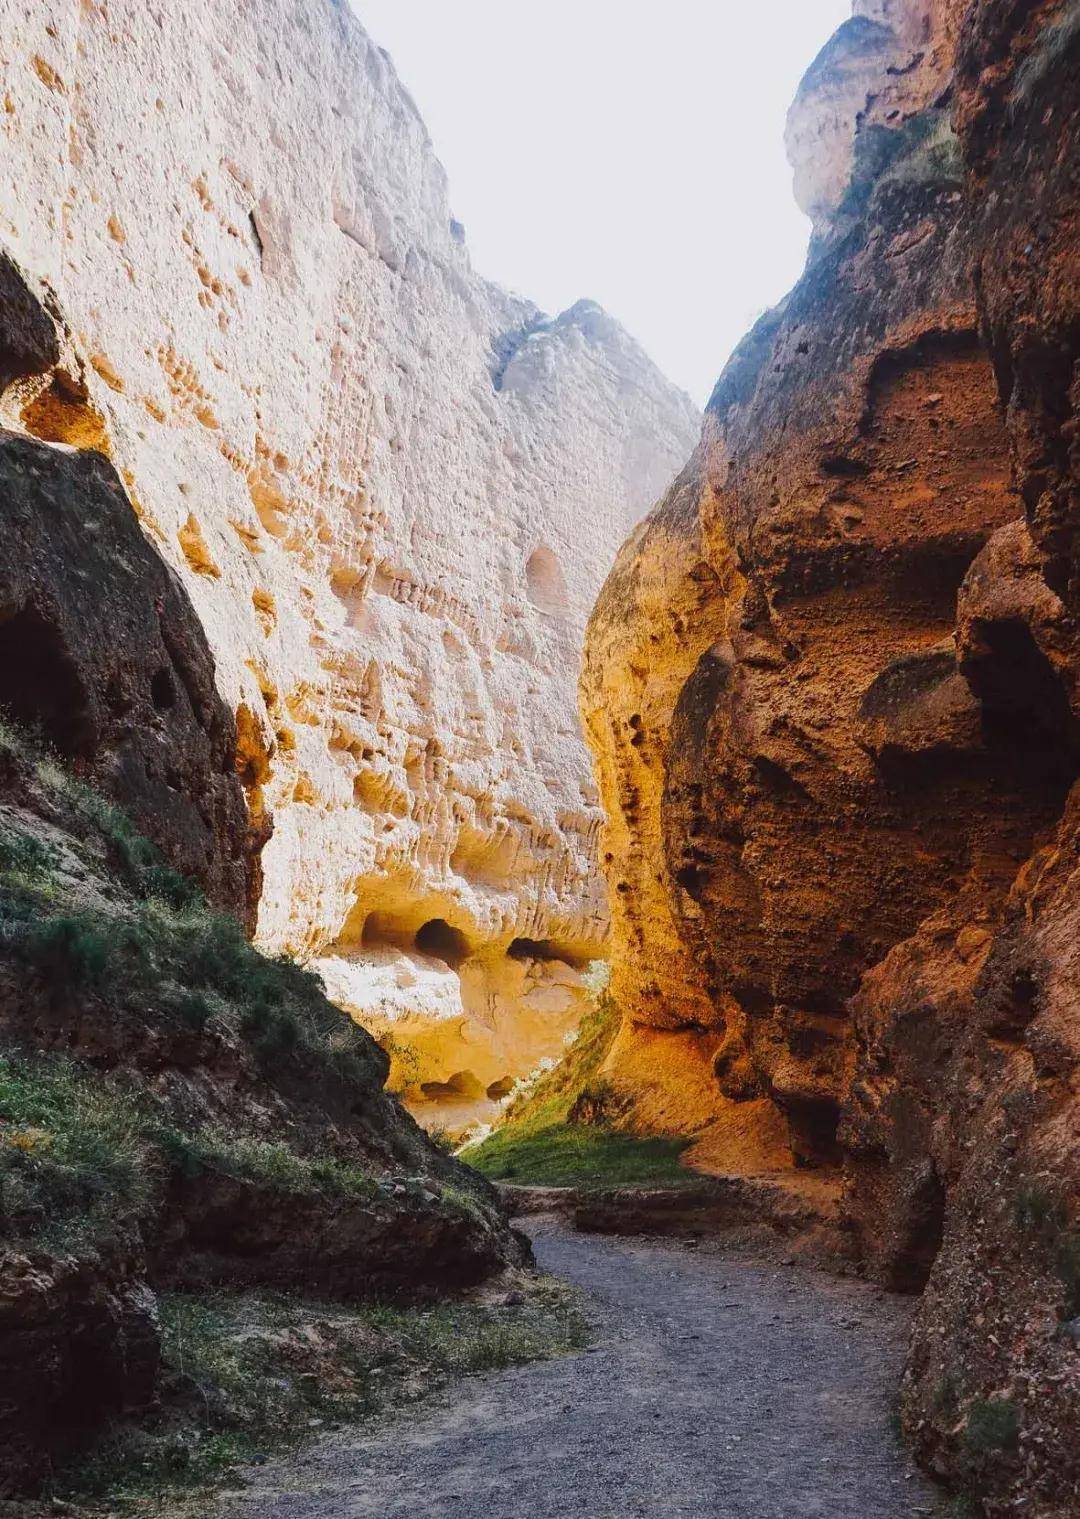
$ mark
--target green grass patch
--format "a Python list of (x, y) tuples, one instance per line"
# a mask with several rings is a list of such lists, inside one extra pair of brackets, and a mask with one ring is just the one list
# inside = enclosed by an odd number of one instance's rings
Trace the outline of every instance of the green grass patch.
[(304, 1051), (346, 1078), (366, 1077), (369, 1059), (363, 1033), (326, 999), (320, 979), (287, 956), (269, 957), (250, 945), (236, 919), (201, 905), (178, 907), (163, 897), (132, 901), (122, 910), (57, 911), (52, 897), (36, 897), (22, 885), (15, 891), (0, 877), (0, 949), (35, 972), (52, 995), (76, 999), (106, 993), (114, 1004), (135, 1009), (143, 1017), (178, 1021), (190, 1029), (202, 1030), (214, 1020), (244, 1036), (260, 1063), (270, 1064), (293, 1052)]
[(1063, 1317), (1067, 1320), (1080, 1316), (1080, 1232), (1069, 1227), (1067, 1211), (1063, 1199), (1042, 1185), (1029, 1183), (1018, 1188), (1014, 1202), (1014, 1217), (1018, 1229), (1033, 1237), (1051, 1260), (1064, 1288)]
[(620, 1013), (607, 989), (607, 967), (598, 961), (586, 973), (591, 998), (577, 1036), (562, 1060), (520, 1091), (508, 1107), (503, 1123), (481, 1142), (465, 1148), (459, 1157), (491, 1179), (538, 1185), (590, 1187), (685, 1184), (696, 1178), (678, 1163), (689, 1139), (643, 1138), (611, 1127), (611, 1121), (625, 1115), (626, 1106), (599, 1072), (619, 1029)]
[(1010, 1398), (994, 1400), (976, 1399), (968, 1410), (963, 1439), (969, 1450), (981, 1454), (1014, 1449), (1018, 1443), (1021, 1426), (1020, 1411)]
[(157, 1132), (156, 1138), (172, 1167), (178, 1174), (191, 1177), (202, 1171), (212, 1171), (283, 1193), (299, 1195), (321, 1194), (341, 1198), (371, 1199), (380, 1194), (376, 1179), (359, 1168), (326, 1158), (311, 1158), (300, 1155), (285, 1144), (242, 1136), (233, 1136), (210, 1130), (191, 1136), (169, 1127)]
[(34, 835), (5, 824), (0, 830), (0, 878), (28, 884), (37, 884), (49, 875), (58, 862), (55, 850)]
[(307, 1052), (348, 1080), (371, 1077), (371, 1048), (363, 1032), (326, 999), (320, 978), (287, 956), (266, 956), (249, 943), (238, 920), (208, 907), (199, 886), (170, 867), (122, 810), (74, 775), (32, 733), (0, 719), (0, 745), (48, 797), (50, 809), (63, 817), (74, 848), (87, 872), (96, 876), (102, 907), (58, 900), (54, 881), (55, 851), (26, 832), (6, 824), (0, 834), (0, 950), (35, 970), (54, 996), (75, 999), (106, 991), (112, 1004), (137, 1010), (141, 1016), (172, 1018), (197, 1031), (216, 1020), (242, 1033), (261, 1062), (272, 1066), (293, 1052)]
[(646, 1138), (599, 1127), (557, 1124), (523, 1133), (511, 1128), (497, 1130), (479, 1145), (465, 1150), (459, 1157), (491, 1179), (526, 1184), (599, 1188), (607, 1187), (686, 1184), (697, 1178), (680, 1165), (679, 1158), (690, 1141), (686, 1139)]
[[(382, 1195), (378, 1179), (358, 1167), (331, 1158), (303, 1156), (287, 1145), (244, 1134), (205, 1128), (186, 1133), (167, 1122), (154, 1103), (67, 1059), (0, 1053), (0, 1227), (7, 1236), (51, 1249), (77, 1249), (137, 1228), (152, 1216), (170, 1176), (193, 1178), (203, 1171), (216, 1171), (261, 1188), (288, 1194), (368, 1201)], [(479, 1212), (478, 1205), (464, 1194), (453, 1193), (451, 1204)]]
[(138, 1219), (154, 1188), (145, 1139), (146, 1111), (129, 1096), (88, 1078), (69, 1062), (0, 1055), (0, 1221), (6, 1234), (57, 1247), (88, 1241)]

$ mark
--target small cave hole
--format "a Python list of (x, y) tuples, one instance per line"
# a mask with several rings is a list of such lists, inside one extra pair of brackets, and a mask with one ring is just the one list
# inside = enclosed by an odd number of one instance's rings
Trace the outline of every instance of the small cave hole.
[(856, 458), (838, 454), (824, 456), (819, 460), (820, 469), (824, 475), (834, 478), (857, 478), (865, 475), (869, 472), (866, 463)]
[(88, 754), (93, 744), (87, 697), (75, 663), (57, 627), (30, 605), (0, 624), (0, 708), (20, 725), (38, 728), (49, 743), (64, 757), (75, 758)]
[(912, 1191), (908, 1200), (907, 1213), (901, 1233), (900, 1247), (891, 1265), (889, 1285), (896, 1291), (914, 1294), (923, 1292), (943, 1240), (946, 1202), (945, 1189), (932, 1164)]
[(160, 711), (170, 710), (175, 704), (176, 693), (172, 676), (167, 668), (161, 666), (152, 676), (150, 689), (152, 702), (155, 708)]
[(540, 941), (525, 937), (518, 937), (513, 940), (507, 950), (508, 958), (516, 960), (552, 960), (561, 958), (554, 943), (548, 940)]
[(675, 874), (675, 883), (696, 900), (707, 882), (699, 866), (695, 864), (687, 864), (680, 867)]
[(514, 1087), (514, 1078), (508, 1075), (490, 1083), (486, 1090), (486, 1095), (490, 1101), (499, 1101), (508, 1096)]
[(414, 946), (419, 952), (442, 960), (452, 968), (458, 967), (469, 956), (468, 944), (463, 934), (443, 919), (437, 918), (428, 921), (416, 932)]

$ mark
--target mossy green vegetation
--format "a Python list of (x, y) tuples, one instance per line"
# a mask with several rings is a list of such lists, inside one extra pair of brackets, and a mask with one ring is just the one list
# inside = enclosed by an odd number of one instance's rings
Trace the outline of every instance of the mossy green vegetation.
[(63, 861), (56, 845), (7, 815), (0, 820), (0, 951), (39, 976), (55, 997), (107, 996), (113, 1005), (137, 1007), (145, 1017), (176, 1021), (199, 1032), (216, 1023), (244, 1035), (258, 1058), (268, 1063), (297, 1050), (347, 1076), (360, 1074), (356, 1062), (365, 1042), (362, 1033), (326, 1000), (320, 979), (288, 956), (266, 956), (249, 943), (237, 919), (208, 907), (197, 884), (170, 868), (121, 810), (68, 771), (28, 733), (0, 721), (0, 747), (23, 766), (48, 801), (78, 828), (66, 835), (70, 857)]
[(589, 1005), (576, 1038), (561, 1061), (524, 1088), (509, 1106), (503, 1123), (479, 1143), (466, 1147), (459, 1157), (491, 1179), (538, 1185), (592, 1187), (682, 1184), (695, 1178), (678, 1163), (688, 1139), (642, 1138), (612, 1126), (613, 1121), (626, 1115), (625, 1105), (599, 1073), (619, 1028), (619, 1012), (607, 988), (607, 967), (598, 961), (588, 972)]
[(1043, 1184), (1027, 1184), (1018, 1189), (1014, 1205), (1014, 1214), (1017, 1227), (1032, 1238), (1045, 1258), (1049, 1259), (1063, 1286), (1062, 1317), (1067, 1320), (1080, 1316), (1080, 1230), (1070, 1227), (1067, 1210), (1062, 1199)]
[(913, 115), (897, 126), (872, 124), (856, 136), (851, 176), (838, 212), (839, 219), (863, 217), (875, 195), (892, 187), (907, 191), (915, 189), (959, 189), (962, 184), (963, 168), (959, 142), (952, 127), (949, 111), (943, 108), (932, 108)]
[(573, 1352), (590, 1342), (591, 1330), (574, 1295), (555, 1280), (522, 1278), (513, 1302), (462, 1301), (421, 1309), (369, 1305), (356, 1309), (269, 1293), (165, 1294), (160, 1301), (166, 1393), (160, 1412), (142, 1421), (115, 1427), (92, 1459), (55, 1478), (54, 1492), (86, 1511), (159, 1515), (173, 1512), (173, 1502), (234, 1477), (237, 1466), (300, 1445), (328, 1429), (364, 1421), (427, 1396), (447, 1379)]
[(184, 1132), (165, 1120), (152, 1100), (63, 1058), (0, 1052), (0, 1220), (9, 1238), (54, 1248), (84, 1246), (139, 1226), (170, 1177), (190, 1178), (212, 1170), (279, 1193), (365, 1200), (379, 1196), (379, 1182), (360, 1167), (323, 1157), (310, 1159), (284, 1143), (210, 1127)]
[(153, 1169), (146, 1141), (147, 1113), (140, 1103), (104, 1083), (89, 1079), (71, 1062), (0, 1054), (0, 1221), (8, 1238), (31, 1239), (43, 1246), (69, 1245), (113, 1233), (138, 1219), (154, 1190)]
[(687, 1139), (643, 1138), (617, 1131), (578, 1125), (554, 1125), (531, 1132), (522, 1132), (513, 1128), (498, 1130), (476, 1148), (464, 1151), (461, 1158), (490, 1178), (527, 1185), (569, 1186), (591, 1188), (682, 1185), (696, 1178), (678, 1163)]
[(190, 1177), (209, 1171), (255, 1183), (269, 1190), (296, 1195), (322, 1194), (331, 1197), (370, 1199), (379, 1195), (379, 1187), (375, 1179), (361, 1168), (345, 1164), (329, 1158), (311, 1158), (299, 1154), (284, 1143), (246, 1136), (232, 1136), (220, 1130), (209, 1129), (190, 1136), (170, 1126), (153, 1130), (153, 1137), (171, 1165), (180, 1175)]

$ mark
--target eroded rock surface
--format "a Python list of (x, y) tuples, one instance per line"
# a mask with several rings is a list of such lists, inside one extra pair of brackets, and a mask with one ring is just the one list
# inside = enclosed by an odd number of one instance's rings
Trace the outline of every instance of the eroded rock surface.
[[(481, 1093), (558, 1052), (575, 1011), (518, 1018), (514, 940), (544, 945), (538, 963), (576, 966), (601, 950), (608, 918), (594, 863), (600, 812), (574, 709), (583, 620), (617, 546), (687, 456), (699, 419), (615, 322), (587, 300), (552, 319), (473, 272), (440, 167), (413, 103), (345, 3), (146, 6), (142, 0), (3, 0), (2, 238), (31, 277), (58, 297), (69, 327), (67, 349), (7, 398), (10, 421), (42, 439), (102, 448), (128, 486), (148, 533), (183, 580), (210, 639), (220, 689), (237, 717), (242, 773), (254, 826), (268, 834), (258, 926), (262, 943), (332, 960), (364, 1006), (428, 1014), (435, 1032), (408, 1052), (413, 1092), (453, 1080)], [(457, 935), (448, 958), (416, 942), (435, 923)], [(430, 992), (432, 963), (469, 973)], [(562, 970), (538, 979), (555, 1004)]]
[(737, 349), (710, 401), (701, 447), (671, 493), (627, 544), (599, 600), (588, 635), (582, 704), (610, 820), (602, 848), (614, 904), (614, 994), (626, 1017), (606, 1072), (635, 1102), (634, 1123), (698, 1134), (698, 1158), (737, 1173), (795, 1166), (842, 1173), (851, 1250), (866, 1267), (898, 1287), (923, 1289), (904, 1387), (904, 1421), (928, 1465), (979, 1493), (991, 1513), (1073, 1514), (1079, 1501), (1080, 1367), (1070, 1324), (1080, 1310), (1080, 1121), (1074, 960), (1076, 595), (1077, 133), (1080, 28), (1074, 4), (862, 5), (810, 70), (788, 124), (798, 192), (816, 227), (805, 278)]

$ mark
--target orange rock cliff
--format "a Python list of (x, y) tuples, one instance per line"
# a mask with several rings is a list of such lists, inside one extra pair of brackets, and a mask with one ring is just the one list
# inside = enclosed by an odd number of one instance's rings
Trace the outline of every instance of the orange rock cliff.
[(601, 847), (613, 915), (613, 989), (624, 1023), (604, 1073), (632, 1099), (631, 1124), (696, 1136), (695, 1156), (712, 1168), (745, 1173), (811, 1169), (839, 1180), (847, 1250), (882, 1281), (923, 1292), (903, 1389), (903, 1421), (930, 1469), (967, 1483), (995, 1513), (1076, 1514), (1080, 1500), (1080, 1127), (1076, 923), (1076, 535), (1080, 514), (1077, 154), (1080, 9), (1068, 0), (859, 4), (808, 71), (788, 122), (797, 197), (815, 224), (805, 276), (735, 351), (711, 396), (700, 446), (666, 498), (626, 543), (592, 613), (580, 699), (608, 821)]

